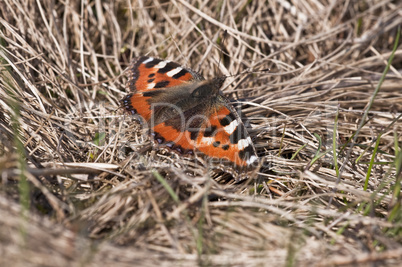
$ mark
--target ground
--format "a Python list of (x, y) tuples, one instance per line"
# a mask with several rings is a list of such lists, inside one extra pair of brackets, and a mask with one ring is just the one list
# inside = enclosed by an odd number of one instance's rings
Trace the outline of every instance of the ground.
[[(0, 5), (0, 217), (0, 266), (43, 266), (155, 265), (266, 266), (397, 266), (402, 260), (401, 136), (402, 130), (402, 51), (399, 38), (402, 21), (400, 1), (186, 1), (182, 0), (170, 1), (17, 1), (5, 0)], [(201, 162), (154, 148), (148, 139), (142, 124), (130, 118), (121, 106), (120, 100), (129, 93), (127, 71), (131, 59), (141, 54), (171, 60), (200, 72), (207, 80), (222, 74), (228, 76), (222, 90), (242, 116), (263, 165), (257, 174), (237, 182), (228, 174), (211, 172)]]

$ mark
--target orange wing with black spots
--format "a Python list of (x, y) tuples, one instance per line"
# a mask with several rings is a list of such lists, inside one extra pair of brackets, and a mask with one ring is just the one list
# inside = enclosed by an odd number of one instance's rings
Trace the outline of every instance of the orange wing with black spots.
[(133, 115), (139, 114), (146, 121), (150, 120), (152, 111), (151, 102), (154, 102), (151, 97), (143, 94), (147, 92), (174, 87), (190, 83), (192, 81), (201, 81), (205, 79), (202, 76), (190, 69), (182, 67), (178, 64), (174, 62), (151, 57), (142, 56), (133, 59), (128, 70), (128, 80), (125, 86), (130, 89), (131, 94), (122, 99), (123, 106)]
[(226, 77), (220, 77), (207, 81), (199, 74), (174, 62), (148, 57), (140, 57), (134, 59), (129, 69), (129, 77), (127, 86), (132, 93), (126, 96), (121, 102), (127, 111), (134, 115), (140, 115), (148, 124), (151, 136), (156, 146), (165, 148), (184, 156), (201, 156), (211, 162), (212, 168), (219, 169), (231, 173), (236, 179), (240, 179), (251, 176), (259, 169), (259, 160), (253, 143), (239, 116), (229, 101), (220, 94), (219, 89), (222, 85)]
[(205, 80), (202, 76), (190, 69), (182, 67), (178, 64), (172, 61), (149, 57), (141, 56), (143, 57), (134, 58), (129, 68), (127, 86), (132, 93), (137, 91), (141, 92), (163, 88), (174, 87), (193, 80)]
[(206, 130), (200, 132), (196, 141), (196, 145), (197, 149), (206, 155), (216, 158), (225, 159), (230, 162), (231, 162), (240, 168), (246, 168), (250, 165), (256, 164), (258, 158), (252, 141), (239, 117), (226, 106), (219, 106), (219, 109), (210, 115), (208, 122), (211, 126), (203, 128)]

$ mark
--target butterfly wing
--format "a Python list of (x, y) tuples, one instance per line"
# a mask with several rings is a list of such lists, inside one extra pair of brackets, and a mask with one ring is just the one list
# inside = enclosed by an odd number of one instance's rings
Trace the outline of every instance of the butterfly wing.
[(130, 65), (128, 73), (128, 81), (126, 85), (130, 90), (132, 92), (141, 92), (163, 88), (167, 88), (176, 86), (196, 80), (205, 80), (200, 74), (188, 68), (183, 67), (174, 62), (151, 57), (142, 56), (133, 59)]
[[(133, 59), (128, 70), (128, 80), (126, 86), (132, 92), (121, 101), (126, 110), (134, 115), (138, 114), (147, 121), (151, 120), (152, 108), (152, 103), (168, 102), (172, 99), (180, 97), (182, 98), (186, 96), (184, 91), (177, 90), (177, 86), (184, 86), (205, 80), (202, 75), (188, 68), (182, 67), (178, 64), (174, 62), (151, 57), (142, 56)], [(172, 88), (176, 88), (176, 90), (170, 91), (164, 91)], [(183, 95), (176, 95), (181, 92)]]
[(204, 124), (197, 138), (196, 149), (209, 157), (216, 159), (223, 160), (223, 166), (234, 167), (232, 168), (240, 173), (254, 171), (259, 165), (258, 157), (253, 143), (246, 129), (239, 116), (227, 99), (219, 96), (214, 106), (214, 111), (210, 115), (206, 125)]
[(245, 127), (237, 113), (226, 98), (219, 96), (212, 101), (199, 101), (199, 104), (190, 109), (184, 110), (181, 115), (174, 116), (162, 122), (152, 126), (151, 133), (157, 145), (163, 147), (183, 155), (192, 155), (196, 154), (210, 161), (213, 168), (220, 169), (230, 173), (236, 178), (247, 176), (258, 169), (259, 163), (258, 157), (252, 141)]

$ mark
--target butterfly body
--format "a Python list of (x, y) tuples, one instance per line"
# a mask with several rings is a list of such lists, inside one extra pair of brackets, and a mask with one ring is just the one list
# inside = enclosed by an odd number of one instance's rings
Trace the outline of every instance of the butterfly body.
[(208, 80), (198, 73), (188, 68), (183, 67), (172, 61), (143, 56), (133, 59), (128, 71), (129, 75), (127, 85), (131, 93), (122, 100), (123, 107), (133, 115), (139, 116), (148, 124), (150, 135), (157, 147), (165, 148), (184, 156), (202, 156), (213, 161), (212, 168), (216, 168), (230, 173), (238, 180), (248, 177), (258, 169), (259, 161), (253, 143), (236, 111), (227, 99), (219, 91), (227, 76), (223, 76)]

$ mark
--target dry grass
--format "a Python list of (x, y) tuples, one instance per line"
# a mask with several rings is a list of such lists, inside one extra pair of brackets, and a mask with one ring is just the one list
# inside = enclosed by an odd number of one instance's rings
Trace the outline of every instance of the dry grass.
[[(399, 45), (387, 75), (378, 92), (374, 94), (391, 54), (402, 19), (402, 5), (400, 1), (227, 1), (47, 1), (6, 0), (0, 3), (0, 173), (0, 265), (76, 266), (81, 265), (171, 265), (269, 265), (275, 266), (394, 265), (402, 261), (401, 165), (402, 51)], [(237, 184), (226, 175), (211, 178), (204, 167), (160, 151), (151, 151), (139, 124), (125, 117), (118, 102), (126, 93), (124, 71), (132, 57), (145, 54), (170, 59), (200, 71), (206, 78), (221, 74), (235, 74), (249, 69), (255, 73), (230, 78), (223, 90), (231, 99), (235, 99), (248, 119), (259, 155), (265, 163), (258, 176)], [(218, 65), (223, 30), (229, 31), (223, 47), (222, 64)], [(270, 67), (270, 73), (257, 72)]]

